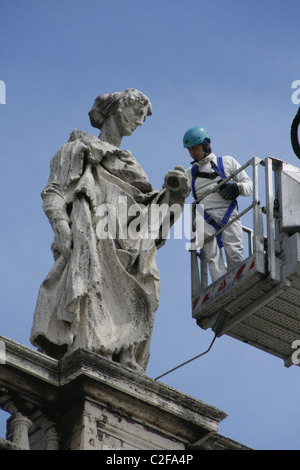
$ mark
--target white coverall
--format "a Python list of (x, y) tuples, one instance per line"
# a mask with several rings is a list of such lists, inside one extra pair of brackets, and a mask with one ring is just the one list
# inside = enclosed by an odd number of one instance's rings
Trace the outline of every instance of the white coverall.
[[(210, 275), (213, 282), (233, 268), (238, 263), (243, 261), (243, 238), (242, 225), (239, 219), (226, 228), (220, 233), (226, 256), (227, 267), (223, 258), (222, 252), (217, 243), (216, 237), (202, 247), (208, 263)], [(202, 207), (217, 223), (221, 222), (232, 201), (223, 198), (218, 190), (216, 192), (208, 194), (200, 203)], [(231, 180), (237, 183), (239, 195), (246, 196), (251, 196), (253, 189), (253, 185), (251, 180), (248, 176), (245, 171), (241, 171)], [(195, 181), (195, 189), (197, 197), (201, 199), (205, 193), (216, 187), (221, 178), (209, 179), (201, 177), (197, 177)], [(203, 216), (197, 209), (196, 214), (196, 229), (198, 232), (198, 242), (217, 232), (214, 227), (205, 221), (203, 223)], [(240, 168), (239, 164), (232, 156), (223, 156), (223, 165), (226, 178)], [(217, 157), (212, 153), (195, 164), (199, 166), (199, 172), (212, 173), (211, 160), (217, 165)], [(191, 167), (186, 170), (190, 183), (192, 183)], [(232, 213), (229, 220), (237, 215), (237, 208)], [(204, 235), (201, 231), (204, 230)]]

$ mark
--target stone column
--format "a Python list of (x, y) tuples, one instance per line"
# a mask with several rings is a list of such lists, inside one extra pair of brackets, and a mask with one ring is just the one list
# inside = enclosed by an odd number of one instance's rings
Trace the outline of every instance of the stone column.
[(47, 430), (45, 438), (46, 446), (46, 450), (59, 450), (58, 439), (58, 435), (54, 426), (52, 427), (51, 427)]
[(17, 412), (14, 419), (12, 420), (11, 425), (13, 429), (13, 443), (15, 444), (19, 447), (25, 450), (30, 450), (28, 433), (29, 429), (32, 424), (32, 422), (26, 417), (21, 414), (22, 413)]

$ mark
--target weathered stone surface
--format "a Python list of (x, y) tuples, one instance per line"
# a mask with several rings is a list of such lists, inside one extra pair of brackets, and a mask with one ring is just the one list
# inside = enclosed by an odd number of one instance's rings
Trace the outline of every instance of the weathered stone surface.
[[(227, 416), (225, 412), (148, 377), (143, 373), (137, 373), (126, 367), (87, 350), (79, 349), (65, 356), (59, 361), (14, 342), (6, 338), (0, 337), (6, 347), (6, 362), (0, 365), (0, 407), (12, 415), (9, 420), (8, 437), (14, 445), (1, 441), (2, 448), (15, 448), (19, 446), (42, 450), (76, 450), (152, 450), (217, 449), (222, 448), (239, 449), (246, 448), (242, 445), (218, 435), (219, 423)], [(29, 428), (27, 445), (25, 428)], [(16, 424), (21, 425), (14, 433)]]
[(31, 342), (45, 353), (58, 359), (68, 352), (81, 348), (96, 352), (134, 369), (145, 370), (149, 357), (149, 345), (159, 298), (160, 282), (156, 259), (157, 249), (164, 245), (170, 226), (170, 210), (163, 222), (153, 216), (154, 208), (166, 206), (176, 211), (175, 218), (180, 215), (189, 191), (189, 184), (183, 168), (177, 167), (166, 175), (162, 190), (154, 190), (142, 168), (128, 150), (121, 150), (120, 146), (123, 136), (128, 136), (153, 113), (149, 99), (138, 90), (131, 89), (98, 96), (90, 113), (91, 124), (101, 130), (99, 138), (78, 130), (72, 132), (69, 142), (59, 149), (51, 161), (51, 169), (48, 183), (42, 194), (44, 210), (54, 230), (54, 242), (52, 246), (55, 264), (40, 287), (31, 335)]
[[(119, 365), (103, 359), (87, 351), (80, 350), (68, 355), (60, 361), (61, 373), (61, 385), (67, 390), (66, 397), (72, 396), (77, 405), (81, 398), (76, 395), (76, 390), (80, 390), (80, 395), (84, 394), (90, 401), (98, 404), (88, 406), (85, 401), (85, 409), (89, 408), (89, 417), (94, 423), (94, 433), (95, 431), (95, 422), (103, 426), (102, 431), (109, 436), (110, 435), (103, 423), (107, 420), (109, 429), (115, 426), (118, 420), (121, 435), (134, 434), (133, 430), (136, 423), (139, 435), (144, 427), (144, 434), (151, 434), (150, 429), (155, 435), (155, 429), (158, 434), (169, 438), (173, 444), (179, 446), (174, 448), (184, 448), (184, 444), (197, 442), (218, 430), (218, 424), (226, 415), (225, 413), (175, 390), (146, 377), (142, 374), (134, 374), (128, 369), (122, 369)], [(144, 444), (149, 441), (149, 445), (153, 444), (153, 439), (147, 435)], [(102, 422), (100, 418), (101, 413), (106, 417)], [(107, 446), (104, 440), (101, 445)], [(163, 448), (161, 447), (148, 447), (152, 448)], [(101, 383), (101, 387), (97, 386)]]
[(252, 449), (237, 442), (231, 439), (229, 439), (223, 436), (218, 434), (215, 434), (197, 446), (193, 447), (197, 450), (240, 450), (238, 451), (245, 450), (252, 450)]
[(20, 446), (17, 445), (5, 439), (1, 438), (0, 439), (0, 451), (5, 450), (24, 450), (26, 449), (21, 449)]

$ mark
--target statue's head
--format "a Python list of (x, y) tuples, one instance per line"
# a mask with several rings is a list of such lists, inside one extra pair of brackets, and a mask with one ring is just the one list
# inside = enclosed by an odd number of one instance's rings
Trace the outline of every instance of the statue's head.
[(122, 92), (114, 92), (107, 94), (99, 95), (95, 100), (94, 105), (89, 114), (91, 125), (101, 130), (105, 121), (110, 118), (114, 117), (122, 135), (130, 135), (135, 130), (137, 126), (142, 125), (146, 118), (152, 114), (152, 107), (150, 101), (147, 96), (135, 89), (127, 89)]

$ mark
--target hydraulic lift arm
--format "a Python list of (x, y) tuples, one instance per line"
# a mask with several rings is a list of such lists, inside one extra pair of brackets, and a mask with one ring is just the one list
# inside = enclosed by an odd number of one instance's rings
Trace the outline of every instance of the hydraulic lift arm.
[(291, 128), (291, 142), (293, 150), (297, 157), (300, 159), (300, 146), (298, 138), (298, 129), (300, 122), (300, 106), (298, 110), (298, 111), (292, 123)]

